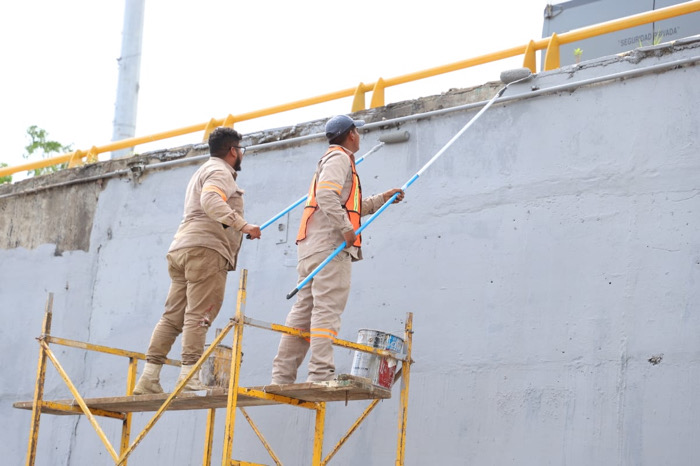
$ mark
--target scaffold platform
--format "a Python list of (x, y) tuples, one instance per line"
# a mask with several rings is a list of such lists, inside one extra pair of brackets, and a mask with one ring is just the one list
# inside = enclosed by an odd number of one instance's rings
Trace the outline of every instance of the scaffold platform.
[[(272, 399), (261, 399), (241, 392), (259, 392), (282, 396), (306, 402), (340, 402), (381, 399), (391, 399), (391, 390), (374, 384), (368, 379), (347, 374), (340, 374), (336, 380), (324, 382), (272, 385), (252, 387), (239, 387), (237, 407), (247, 407), (286, 404)], [(164, 404), (170, 393), (93, 398), (87, 398), (83, 400), (91, 411), (98, 410), (125, 413), (156, 411)], [(228, 389), (215, 388), (206, 391), (190, 392), (182, 392), (173, 400), (168, 409), (170, 411), (226, 408), (228, 401)], [(66, 415), (83, 414), (76, 399), (56, 400), (42, 407), (41, 414)], [(33, 410), (33, 400), (13, 403), (14, 408)], [(76, 407), (75, 412), (56, 408), (56, 405)]]
[[(256, 320), (245, 316), (247, 272), (244, 268), (241, 272), (235, 315), (214, 339), (186, 378), (178, 382), (171, 393), (140, 395), (132, 395), (136, 382), (138, 362), (146, 360), (146, 354), (62, 338), (51, 335), (53, 295), (49, 292), (39, 344), (39, 359), (33, 400), (14, 402), (13, 407), (32, 411), (32, 417), (25, 465), (30, 466), (35, 464), (41, 415), (85, 415), (116, 465), (126, 466), (129, 457), (166, 411), (208, 410), (202, 465), (212, 465), (212, 456), (216, 410), (225, 409), (226, 419), (221, 466), (255, 464), (232, 459), (236, 412), (241, 412), (276, 465), (283, 464), (247, 412), (246, 407), (285, 405), (303, 408), (316, 412), (311, 466), (325, 466), (377, 405), (381, 401), (392, 397), (391, 380), (379, 386), (370, 379), (343, 373), (331, 381), (245, 387), (240, 385), (239, 375), (242, 362), (242, 343), (244, 326), (250, 326), (303, 338), (310, 338), (309, 331)], [(125, 396), (83, 398), (59, 361), (50, 344), (58, 345), (129, 358)], [(404, 351), (400, 353), (340, 339), (333, 339), (333, 345), (370, 354), (397, 363), (393, 384), (400, 380), (398, 435), (395, 465), (404, 465), (405, 445), (412, 344), (412, 313), (408, 312), (405, 323)], [(233, 333), (230, 368), (226, 371), (228, 380), (222, 386), (195, 392), (184, 392), (184, 386), (199, 370), (230, 332)], [(326, 417), (326, 403), (358, 401), (367, 400), (369, 404), (331, 451), (324, 456), (323, 448)], [(44, 400), (44, 388), (47, 364), (51, 362), (73, 397), (57, 400)], [(122, 422), (121, 437), (117, 448), (108, 440), (96, 417), (112, 418)], [(146, 412), (155, 412), (135, 439), (131, 440), (132, 414)], [(179, 367), (180, 361), (167, 359), (165, 364)]]

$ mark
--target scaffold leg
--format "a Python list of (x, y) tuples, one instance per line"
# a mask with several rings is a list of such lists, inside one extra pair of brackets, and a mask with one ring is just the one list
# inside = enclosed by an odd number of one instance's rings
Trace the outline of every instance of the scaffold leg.
[(326, 402), (320, 402), (316, 412), (315, 428), (313, 449), (312, 466), (321, 466), (322, 458), (323, 458), (322, 454), (324, 434), (324, 430), (326, 407)]
[[(35, 462), (41, 412), (41, 405), (43, 401), (43, 396), (47, 357), (44, 348), (40, 345), (37, 371), (37, 375), (34, 394), (31, 423), (26, 462), (26, 466), (33, 466)], [(40, 342), (46, 337), (50, 335), (52, 317), (53, 297), (53, 293), (49, 293), (46, 305), (44, 318), (42, 328), (42, 334), (39, 338)]]
[(406, 358), (402, 366), (401, 388), (400, 397), (398, 437), (397, 449), (396, 466), (403, 466), (405, 459), (405, 447), (407, 418), (408, 400), (410, 377), (410, 367), (412, 363), (411, 354), (412, 356), (412, 337), (413, 333), (412, 326), (413, 313), (408, 312), (405, 325)]
[(244, 323), (246, 295), (247, 275), (247, 269), (242, 269), (240, 275), (239, 289), (237, 300), (237, 306), (234, 330), (234, 336), (232, 348), (232, 358), (230, 375), (226, 419), (224, 445), (222, 457), (222, 466), (227, 466), (231, 464), (232, 458), (233, 443), (239, 383), (239, 377), (242, 354), (242, 342)]
[[(132, 413), (130, 412), (125, 413), (125, 418), (122, 422), (122, 430), (120, 452), (120, 456), (126, 452), (130, 444), (130, 435), (132, 419)], [(131, 357), (129, 359), (129, 365), (127, 377), (127, 386), (126, 395), (128, 396), (132, 395), (136, 383), (138, 362), (137, 358)], [(127, 466), (127, 461), (123, 461), (122, 465)]]
[(207, 419), (207, 425), (205, 435), (205, 446), (202, 465), (205, 466), (210, 466), (211, 464), (212, 453), (213, 443), (213, 436), (215, 423), (216, 409), (209, 409)]

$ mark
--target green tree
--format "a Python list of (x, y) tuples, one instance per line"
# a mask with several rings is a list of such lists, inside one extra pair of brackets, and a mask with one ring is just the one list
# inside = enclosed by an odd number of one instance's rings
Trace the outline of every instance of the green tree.
[[(6, 175), (8, 176), (4, 176), (0, 177), (0, 184), (8, 183), (12, 182), (12, 175)], [(0, 168), (7, 167), (8, 165), (9, 164), (3, 163), (5, 162), (0, 162)]]
[[(57, 141), (49, 140), (47, 131), (35, 125), (31, 125), (27, 130), (27, 134), (30, 138), (30, 143), (25, 147), (26, 153), (22, 155), (26, 160), (35, 154), (40, 154), (43, 159), (66, 153), (72, 151), (72, 145), (64, 145)], [(39, 176), (44, 174), (53, 173), (68, 167), (68, 162), (51, 166), (34, 169), (29, 171), (30, 176)]]

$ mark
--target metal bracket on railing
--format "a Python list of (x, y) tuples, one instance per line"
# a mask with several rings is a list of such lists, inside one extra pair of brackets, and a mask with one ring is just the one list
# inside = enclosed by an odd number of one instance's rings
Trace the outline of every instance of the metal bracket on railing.
[(204, 130), (203, 142), (207, 142), (208, 140), (209, 134), (219, 125), (218, 120), (212, 118), (207, 124)]
[(544, 71), (556, 69), (560, 67), (560, 61), (559, 38), (555, 32), (550, 38), (547, 47), (545, 56)]
[(221, 126), (233, 128), (234, 126), (235, 121), (236, 121), (234, 116), (231, 114), (229, 114), (224, 120)]
[(94, 163), (98, 161), (98, 157), (99, 151), (97, 147), (93, 146), (88, 150), (87, 155), (87, 162), (90, 163)]
[(78, 150), (76, 150), (71, 157), (68, 163), (68, 167), (71, 168), (84, 164), (82, 159), (88, 154), (84, 151)]
[(355, 112), (360, 111), (365, 109), (365, 92), (364, 87), (365, 87), (364, 83), (360, 82), (356, 88), (354, 93), (352, 106), (351, 108), (351, 112)]
[(524, 68), (528, 68), (532, 73), (536, 73), (536, 46), (534, 40), (530, 40), (529, 44), (527, 46), (524, 54), (523, 65)]
[(384, 93), (385, 85), (385, 81), (380, 77), (375, 84), (373, 91), (370, 108), (374, 108), (381, 107), (385, 105), (385, 98)]

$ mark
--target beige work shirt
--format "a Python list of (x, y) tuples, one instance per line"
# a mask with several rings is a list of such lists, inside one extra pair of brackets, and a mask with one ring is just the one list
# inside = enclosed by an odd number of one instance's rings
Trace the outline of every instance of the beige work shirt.
[[(344, 242), (343, 233), (354, 230), (344, 206), (349, 196), (352, 185), (352, 170), (350, 157), (354, 158), (354, 154), (350, 156), (339, 148), (322, 157), (318, 164), (316, 173), (318, 177), (316, 197), (318, 208), (308, 220), (306, 238), (298, 243), (298, 256), (300, 260), (319, 252), (332, 251)], [(384, 203), (383, 194), (362, 198), (361, 213), (362, 217), (376, 212)], [(361, 248), (350, 246), (344, 249), (349, 252), (353, 261), (362, 260)], [(339, 193), (336, 189), (322, 189), (321, 186), (343, 186)]]
[(229, 270), (235, 270), (237, 258), (243, 236), (241, 230), (247, 223), (244, 219), (244, 210), (243, 191), (236, 183), (237, 172), (221, 158), (211, 157), (192, 176), (186, 190), (183, 219), (170, 246), (169, 251), (190, 247), (206, 247), (216, 251), (229, 261)]

